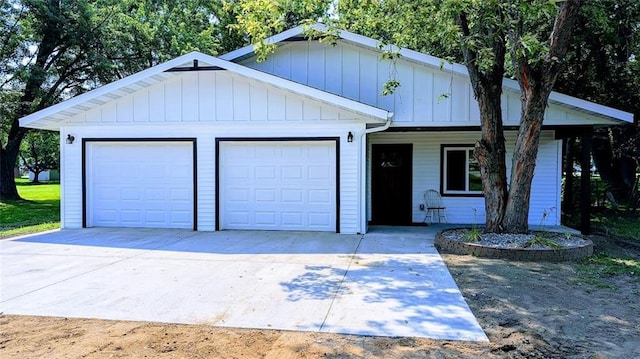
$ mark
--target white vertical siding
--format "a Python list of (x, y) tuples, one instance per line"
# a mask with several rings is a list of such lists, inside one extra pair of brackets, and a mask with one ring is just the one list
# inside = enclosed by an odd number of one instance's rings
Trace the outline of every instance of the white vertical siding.
[(71, 124), (90, 123), (98, 124), (125, 123), (181, 123), (249, 121), (306, 121), (352, 119), (361, 119), (361, 116), (353, 112), (265, 84), (250, 80), (244, 77), (232, 74), (227, 71), (200, 71), (185, 73), (100, 106), (94, 109), (76, 116), (67, 121)]
[(146, 89), (142, 91), (139, 91), (132, 95), (133, 107), (133, 122), (149, 122), (150, 118), (149, 99), (149, 93)]
[[(180, 122), (182, 119), (182, 109), (184, 105), (182, 101), (184, 98), (182, 95), (183, 89), (182, 76), (176, 76), (165, 81), (164, 86), (165, 91), (164, 98), (164, 110), (165, 122)], [(116, 102), (119, 104), (120, 101)]]
[(206, 122), (211, 121), (216, 116), (217, 104), (214, 100), (216, 87), (215, 76), (215, 72), (200, 72), (198, 80), (198, 89), (197, 93), (198, 99), (198, 108), (199, 120), (202, 122)]
[[(481, 137), (479, 132), (408, 132), (404, 133), (378, 133), (369, 135), (369, 154), (371, 145), (378, 144), (407, 143), (413, 144), (413, 182), (412, 198), (413, 222), (423, 222), (425, 211), (420, 211), (419, 207), (423, 200), (423, 194), (426, 190), (434, 189), (439, 191), (441, 167), (440, 160), (441, 144), (467, 144), (472, 145)], [(554, 140), (554, 131), (543, 131), (540, 140), (540, 148), (532, 188), (529, 218), (529, 224), (541, 225), (542, 215), (545, 211), (548, 215), (543, 224), (550, 225), (556, 225), (560, 223), (559, 209), (560, 194), (559, 169), (561, 158), (561, 142)], [(443, 197), (443, 201), (447, 208), (446, 213), (450, 223), (476, 223), (481, 224), (485, 222), (484, 203), (484, 197)], [(510, 158), (515, 140), (515, 133), (507, 132), (507, 173), (510, 173), (511, 162)], [(367, 155), (367, 177), (371, 176), (370, 156)], [(370, 179), (367, 183), (367, 192), (371, 194)], [(370, 219), (371, 211), (369, 200), (367, 213)]]
[[(333, 61), (338, 60), (338, 61), (342, 60), (342, 77), (338, 80), (341, 80), (341, 95), (353, 100), (360, 100), (360, 94), (359, 92), (360, 88), (359, 83), (361, 79), (360, 76), (360, 69), (359, 65), (360, 57), (360, 53), (356, 48), (348, 47), (344, 47), (342, 50), (342, 58), (332, 58)], [(304, 83), (295, 78), (289, 78), (294, 81)], [(370, 69), (372, 74), (374, 69)]]
[(214, 97), (208, 100), (216, 103), (216, 112), (214, 117), (216, 121), (231, 121), (234, 117), (233, 108), (232, 104), (234, 103), (233, 98), (233, 84), (232, 77), (228, 76), (219, 76), (216, 72), (215, 77), (215, 84)]
[[(379, 51), (342, 41), (334, 45), (312, 41), (298, 41), (282, 45), (263, 62), (258, 63), (254, 57), (242, 60), (241, 64), (374, 106), (395, 112), (393, 127), (420, 126), (476, 126), (480, 124), (478, 106), (467, 77), (454, 74), (445, 62), (441, 68), (400, 58), (393, 64), (387, 60), (382, 60)], [(601, 120), (586, 114), (550, 102), (545, 118), (545, 125), (582, 124), (587, 120), (596, 123)], [(520, 122), (520, 94), (513, 90), (505, 90), (503, 96), (503, 112), (505, 125), (515, 126)], [(383, 84), (390, 79), (397, 79), (401, 85), (392, 96), (382, 96)]]
[(194, 122), (199, 121), (199, 97), (198, 93), (199, 89), (199, 76), (197, 72), (187, 72), (182, 78), (181, 89), (180, 93), (181, 97), (182, 109), (181, 119), (185, 122)]

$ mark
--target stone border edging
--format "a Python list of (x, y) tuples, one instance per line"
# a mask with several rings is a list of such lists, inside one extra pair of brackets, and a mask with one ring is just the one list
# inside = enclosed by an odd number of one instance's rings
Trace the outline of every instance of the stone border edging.
[(506, 248), (485, 246), (475, 243), (467, 243), (447, 238), (441, 234), (449, 229), (441, 231), (437, 232), (434, 244), (437, 250), (442, 253), (446, 253), (464, 255), (471, 255), (479, 257), (513, 260), (528, 261), (543, 261), (556, 262), (577, 260), (591, 256), (593, 253), (593, 241), (586, 239), (584, 245), (572, 247), (567, 247), (559, 249), (542, 249), (520, 248)]

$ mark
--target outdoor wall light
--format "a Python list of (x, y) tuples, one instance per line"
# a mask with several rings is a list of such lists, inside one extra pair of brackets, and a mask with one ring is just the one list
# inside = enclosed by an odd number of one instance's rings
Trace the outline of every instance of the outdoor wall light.
[(66, 139), (66, 143), (69, 144), (73, 144), (73, 143), (75, 139), (74, 135), (68, 134)]
[(352, 132), (349, 131), (348, 134), (347, 138), (347, 142), (352, 143), (350, 142), (354, 142), (353, 141), (354, 136)]

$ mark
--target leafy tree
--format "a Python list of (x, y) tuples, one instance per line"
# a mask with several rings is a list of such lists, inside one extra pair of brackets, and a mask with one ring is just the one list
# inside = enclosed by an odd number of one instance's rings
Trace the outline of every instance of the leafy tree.
[(618, 199), (623, 199), (630, 193), (631, 187), (634, 183), (637, 167), (640, 163), (640, 133), (637, 122), (640, 117), (640, 84), (637, 80), (640, 76), (640, 63), (637, 58), (640, 54), (640, 38), (636, 30), (640, 27), (640, 2), (627, 0), (584, 0), (578, 19), (577, 27), (581, 29), (573, 38), (567, 57), (567, 70), (559, 78), (557, 88), (562, 92), (635, 113), (636, 124), (608, 128), (596, 129), (594, 134), (592, 156), (602, 178), (607, 185), (607, 190), (618, 195)]
[[(461, 59), (468, 69), (471, 84), (480, 109), (482, 136), (475, 146), (475, 156), (480, 164), (485, 198), (486, 231), (520, 233), (527, 232), (531, 184), (535, 166), (543, 117), (550, 93), (563, 66), (580, 5), (580, 0), (553, 1), (535, 0), (429, 0), (413, 2), (399, 0), (373, 1), (342, 0), (337, 2), (337, 7), (327, 15), (326, 21), (369, 35), (378, 34), (377, 38), (384, 42), (392, 41), (401, 46), (407, 46), (455, 59)], [(502, 79), (508, 71), (518, 82), (521, 89), (522, 114), (512, 162), (510, 181), (507, 186), (505, 144), (500, 97), (502, 90)], [(278, 7), (262, 0), (244, 0), (242, 7), (251, 14), (238, 19), (239, 26), (251, 34), (260, 59), (274, 49), (261, 42), (276, 27), (266, 19), (279, 19)]]
[(333, 0), (282, 0), (278, 1), (268, 0), (226, 0), (223, 8), (235, 16), (234, 23), (230, 24), (229, 28), (246, 35), (255, 45), (260, 60), (264, 60), (265, 56), (274, 51), (277, 45), (265, 43), (263, 40), (270, 36), (295, 26), (306, 20), (316, 21), (325, 14)]
[(0, 96), (2, 103), (0, 111), (0, 199), (19, 199), (13, 174), (21, 143), (28, 130), (19, 126), (19, 118), (70, 97), (153, 65), (168, 58), (193, 50), (199, 50), (214, 54), (219, 50), (213, 13), (222, 7), (221, 1), (189, 0), (161, 1), (151, 0), (7, 0), (0, 5)]
[[(235, 26), (238, 19), (247, 14), (240, 1), (232, 0), (5, 0), (0, 6), (0, 199), (19, 199), (13, 173), (21, 143), (28, 130), (19, 127), (19, 118), (75, 95), (126, 76), (187, 52), (195, 50), (214, 55), (235, 49), (248, 43), (249, 35)], [(297, 1), (277, 3), (284, 16), (276, 22), (282, 27), (289, 26), (306, 17), (317, 17), (331, 0), (309, 1), (303, 4)]]
[(27, 133), (21, 145), (20, 157), (22, 161), (23, 167), (34, 173), (34, 183), (39, 183), (39, 173), (47, 170), (59, 168), (60, 159), (59, 148), (59, 134), (56, 132), (36, 130)]

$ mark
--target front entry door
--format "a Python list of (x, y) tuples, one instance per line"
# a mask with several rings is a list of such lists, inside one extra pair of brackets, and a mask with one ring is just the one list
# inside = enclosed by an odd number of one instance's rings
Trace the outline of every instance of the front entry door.
[(372, 223), (382, 225), (408, 225), (412, 223), (412, 144), (380, 144), (372, 146)]

